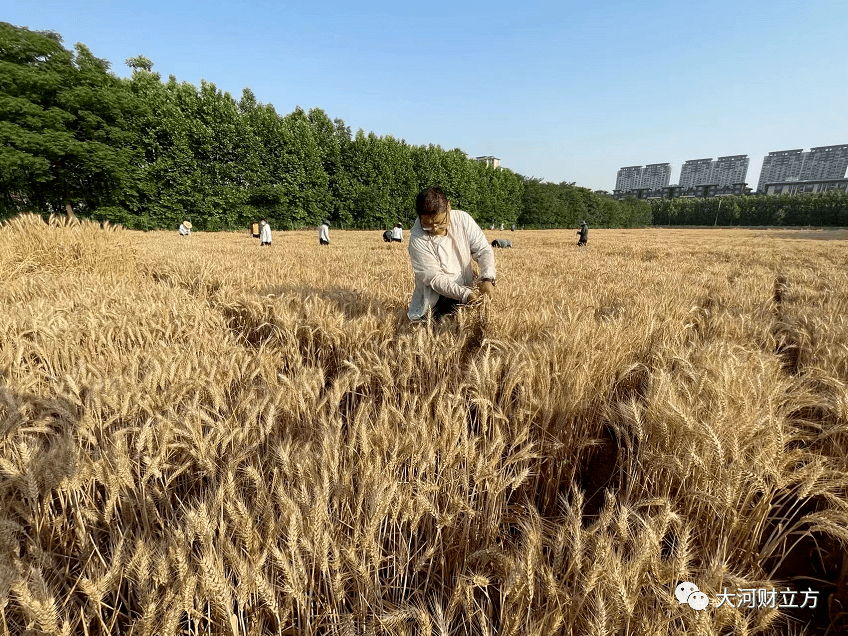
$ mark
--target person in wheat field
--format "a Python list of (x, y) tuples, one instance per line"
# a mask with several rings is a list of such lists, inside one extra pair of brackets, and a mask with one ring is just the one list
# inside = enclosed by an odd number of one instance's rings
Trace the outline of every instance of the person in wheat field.
[(319, 228), (319, 245), (329, 245), (330, 241), (329, 234), (329, 222), (326, 220), (324, 220)]
[(260, 246), (271, 246), (272, 242), (271, 229), (268, 223), (264, 219), (260, 223)]
[(586, 246), (588, 241), (588, 225), (584, 219), (581, 223), (580, 229), (576, 232), (579, 235), (578, 246)]
[(178, 231), (180, 236), (190, 236), (192, 227), (192, 225), (189, 221), (185, 221), (179, 226)]
[[(417, 195), (416, 204), (417, 220), (411, 229), (408, 250), (414, 276), (415, 286), (407, 317), (413, 321), (425, 320), (429, 314), (436, 320), (456, 311), (460, 306), (493, 296), (496, 274), (494, 253), (483, 232), (471, 216), (462, 210), (452, 210), (449, 200), (439, 187), (424, 189)], [(471, 261), (476, 261), (480, 267), (480, 277), (475, 281)]]
[(392, 230), (392, 242), (403, 242), (403, 229), (401, 223), (396, 223)]

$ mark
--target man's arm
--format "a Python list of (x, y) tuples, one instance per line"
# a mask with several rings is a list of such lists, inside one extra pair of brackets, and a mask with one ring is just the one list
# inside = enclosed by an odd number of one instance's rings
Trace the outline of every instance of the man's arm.
[(469, 242), (470, 253), (473, 259), (479, 264), (481, 272), (481, 278), (489, 278), (495, 281), (496, 273), (494, 251), (479, 226), (469, 215), (467, 221), (465, 229)]
[(471, 293), (471, 289), (455, 283), (450, 275), (444, 273), (439, 262), (436, 258), (419, 239), (410, 239), (409, 248), (410, 260), (415, 277), (425, 285), (430, 287), (442, 296), (465, 302)]

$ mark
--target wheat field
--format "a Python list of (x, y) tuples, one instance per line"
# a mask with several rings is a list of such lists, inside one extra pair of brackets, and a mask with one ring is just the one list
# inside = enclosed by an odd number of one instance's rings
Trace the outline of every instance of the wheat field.
[[(494, 300), (438, 324), (410, 325), (405, 316), (413, 284), (405, 245), (383, 244), (379, 232), (332, 231), (331, 246), (318, 248), (316, 232), (276, 232), (270, 249), (243, 233), (134, 232), (88, 223), (21, 215), (0, 227), (0, 634), (575, 634), (809, 634), (846, 629), (841, 607), (848, 605), (848, 240), (815, 240), (816, 233), (756, 230), (592, 230), (588, 248), (577, 249), (574, 231), (487, 232), (487, 237), (513, 239), (514, 249), (496, 251), (498, 283)], [(700, 613), (674, 599), (675, 585), (690, 580), (712, 599), (724, 589), (771, 588), (820, 589), (816, 610), (711, 605)]]

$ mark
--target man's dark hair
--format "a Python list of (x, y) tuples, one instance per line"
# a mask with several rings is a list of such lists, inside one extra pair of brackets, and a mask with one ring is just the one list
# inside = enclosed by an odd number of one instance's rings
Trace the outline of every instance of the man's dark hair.
[(423, 214), (440, 214), (447, 210), (448, 200), (441, 188), (437, 187), (433, 187), (424, 190), (419, 193), (416, 198), (416, 210), (419, 217)]

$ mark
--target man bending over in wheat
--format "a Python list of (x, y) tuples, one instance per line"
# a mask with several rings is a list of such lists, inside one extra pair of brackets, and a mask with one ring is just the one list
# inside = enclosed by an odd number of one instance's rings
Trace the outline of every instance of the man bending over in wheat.
[[(460, 210), (453, 210), (446, 196), (440, 188), (428, 188), (417, 195), (416, 208), (418, 219), (412, 228), (408, 248), (415, 281), (415, 288), (408, 314), (409, 319), (415, 321), (426, 319), (428, 311), (436, 321), (443, 316), (455, 312), (461, 305), (471, 303), (493, 295), (496, 276), (494, 252), (480, 228), (470, 215)], [(471, 262), (473, 258), (479, 264), (481, 272), (480, 278), (475, 281)]]

